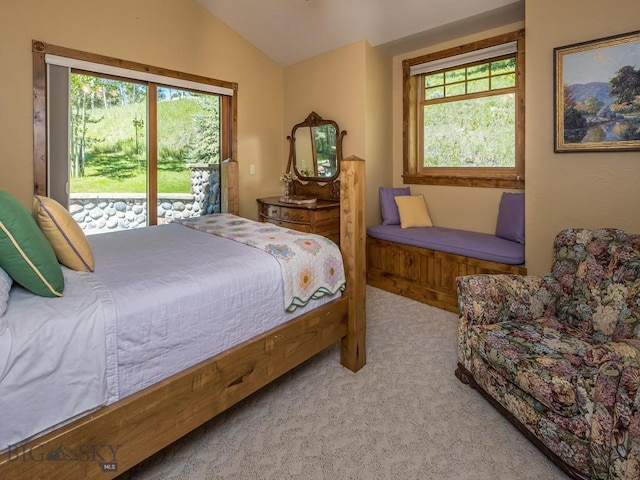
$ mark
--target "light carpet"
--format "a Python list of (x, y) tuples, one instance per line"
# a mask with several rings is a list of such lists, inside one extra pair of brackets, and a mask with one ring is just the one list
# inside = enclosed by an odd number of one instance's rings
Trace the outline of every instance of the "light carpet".
[(426, 480), (564, 480), (568, 478), (541, 453), (478, 393), (455, 378), (457, 335), (457, 315), (374, 288), (367, 287), (367, 365), (355, 375), (340, 365), (338, 345), (331, 347), (121, 476), (118, 480), (290, 479), (313, 480), (373, 480), (377, 479)]

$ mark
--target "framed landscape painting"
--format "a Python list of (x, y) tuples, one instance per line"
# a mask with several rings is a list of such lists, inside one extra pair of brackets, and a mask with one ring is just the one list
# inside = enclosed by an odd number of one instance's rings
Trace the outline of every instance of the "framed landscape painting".
[(555, 152), (609, 151), (640, 150), (640, 31), (561, 47), (554, 48), (555, 103)]

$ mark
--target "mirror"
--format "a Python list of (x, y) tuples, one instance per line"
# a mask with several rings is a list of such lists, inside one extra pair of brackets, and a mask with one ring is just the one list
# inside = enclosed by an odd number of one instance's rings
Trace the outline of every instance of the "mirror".
[(342, 139), (347, 131), (340, 131), (335, 121), (324, 119), (313, 111), (304, 121), (294, 126), (291, 135), (287, 137), (290, 143), (290, 150), (287, 171), (293, 171), (300, 180), (310, 181), (327, 182), (335, 180), (338, 176), (342, 157)]

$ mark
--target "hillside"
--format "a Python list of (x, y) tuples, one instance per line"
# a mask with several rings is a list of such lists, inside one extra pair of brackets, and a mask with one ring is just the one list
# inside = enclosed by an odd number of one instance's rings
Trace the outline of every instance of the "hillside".
[(584, 84), (574, 84), (569, 86), (573, 98), (576, 102), (583, 103), (588, 99), (594, 97), (600, 102), (604, 103), (604, 105), (609, 106), (615, 101), (610, 95), (610, 87), (608, 82), (591, 82)]
[[(85, 175), (77, 177), (72, 173), (71, 184), (71, 191), (90, 193), (122, 192), (141, 193), (146, 191), (146, 126), (144, 120), (146, 116), (146, 107), (144, 102), (122, 106), (113, 106), (107, 109), (95, 108), (90, 111), (86, 135), (86, 154)], [(163, 192), (188, 192), (190, 188), (190, 171), (186, 166), (192, 141), (198, 130), (195, 118), (206, 113), (200, 105), (190, 97), (179, 99), (158, 101), (158, 191)], [(133, 122), (139, 118), (141, 122), (137, 132)]]

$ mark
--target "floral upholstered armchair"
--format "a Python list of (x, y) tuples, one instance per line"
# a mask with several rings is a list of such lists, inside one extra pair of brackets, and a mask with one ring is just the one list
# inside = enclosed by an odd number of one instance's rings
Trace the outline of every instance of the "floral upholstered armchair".
[(640, 305), (640, 236), (613, 229), (585, 230), (572, 229), (560, 232), (555, 239), (552, 272), (545, 276), (475, 275), (458, 278), (458, 298), (460, 313), (458, 363), (456, 374), (460, 380), (477, 388), (547, 455), (572, 477), (582, 479), (640, 479)]

